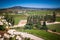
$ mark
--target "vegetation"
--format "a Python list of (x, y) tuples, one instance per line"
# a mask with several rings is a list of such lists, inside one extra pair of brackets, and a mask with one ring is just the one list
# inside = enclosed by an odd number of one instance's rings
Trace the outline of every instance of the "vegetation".
[[(26, 32), (34, 35), (44, 39), (47, 40), (60, 40), (60, 35), (55, 34), (47, 32), (44, 30), (38, 30), (34, 29), (36, 30), (32, 29), (30, 30), (23, 30), (23, 32)], [(16, 29), (16, 30), (21, 32), (21, 30), (20, 29)]]
[[(12, 27), (14, 24), (14, 20), (13, 16), (9, 16), (8, 14), (5, 14), (4, 18), (5, 16), (4, 20), (5, 18), (7, 22), (10, 23), (11, 23)], [(10, 25), (9, 24), (9, 26), (10, 26)]]
[(56, 21), (60, 22), (60, 17), (56, 17)]
[(54, 25), (50, 25), (46, 26), (49, 28), (47, 29), (53, 30), (57, 30), (55, 31), (60, 33), (60, 24), (52, 24)]
[(57, 13), (53, 12), (53, 22), (57, 21), (56, 20), (56, 14)]
[(26, 37), (24, 40), (29, 40), (31, 39)]
[(28, 18), (24, 15), (11, 15), (7, 14), (3, 16), (5, 16), (6, 17), (4, 18), (9, 20), (10, 18), (10, 22), (12, 19), (12, 23), (16, 24), (15, 25), (19, 23), (20, 20), (24, 20)]
[[(26, 15), (5, 15), (5, 18), (8, 22), (11, 22), (12, 25), (14, 25), (14, 24), (18, 24), (20, 20), (24, 20), (27, 19), (27, 24), (25, 25), (25, 29), (24, 28), (14, 28), (19, 31), (27, 32), (36, 36), (40, 37), (46, 40), (60, 40), (60, 35), (54, 34), (53, 33), (46, 32), (48, 29), (57, 31), (57, 32), (60, 32), (60, 24), (55, 24), (55, 25), (48, 25), (47, 27), (45, 21), (47, 21), (47, 20), (51, 22), (53, 20), (53, 22), (58, 21), (60, 22), (60, 17), (56, 17), (56, 15), (55, 12), (52, 11), (51, 10), (48, 11), (48, 10), (45, 11), (46, 10), (42, 11), (40, 10), (40, 11), (30, 11), (26, 13), (28, 14), (28, 17)], [(43, 25), (41, 25), (40, 21), (43, 20), (44, 22), (43, 22)], [(45, 30), (40, 30), (41, 28)], [(48, 15), (48, 14), (52, 14), (52, 15)], [(34, 28), (36, 28), (35, 30)], [(38, 15), (36, 16), (36, 15)], [(46, 17), (44, 18), (44, 17)], [(44, 21), (44, 20), (46, 20)], [(31, 29), (29, 30), (29, 29)], [(13, 40), (12, 38), (11, 38)], [(33, 16), (32, 15), (33, 15)], [(3, 28), (4, 29), (4, 28)], [(39, 30), (38, 30), (39, 29)], [(46, 31), (45, 31), (46, 30)], [(29, 40), (29, 39), (28, 40)]]
[(13, 15), (14, 16), (15, 24), (15, 25), (19, 23), (20, 20), (24, 20), (27, 19), (27, 16), (23, 15)]
[(31, 10), (27, 12), (29, 15), (43, 15), (48, 14), (52, 14), (53, 10)]
[(4, 31), (5, 29), (6, 28), (2, 25), (0, 25), (0, 30)]
[(25, 30), (25, 32), (28, 32), (32, 34), (42, 38), (46, 40), (60, 40), (60, 35), (53, 34), (45, 31), (43, 30)]
[(41, 29), (46, 30), (47, 32), (48, 29), (46, 25), (46, 22), (44, 21)]

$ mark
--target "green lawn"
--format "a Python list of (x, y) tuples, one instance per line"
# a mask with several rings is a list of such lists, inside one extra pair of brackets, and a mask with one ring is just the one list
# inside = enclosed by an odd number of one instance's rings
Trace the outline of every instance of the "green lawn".
[(60, 17), (56, 17), (56, 21), (60, 22)]
[(8, 15), (10, 18), (12, 16), (14, 18), (15, 24), (18, 24), (20, 20), (24, 20), (27, 19), (27, 16), (23, 14), (17, 15), (18, 14), (14, 15)]
[[(60, 40), (60, 35), (55, 34), (47, 32), (43, 30), (35, 30), (31, 29), (33, 30), (23, 30), (23, 32), (27, 32), (34, 35), (44, 39), (47, 40)], [(17, 29), (15, 30), (21, 31), (21, 29)]]
[(42, 15), (46, 14), (50, 14), (54, 11), (48, 10), (39, 10), (37, 11), (29, 11), (28, 14), (32, 15), (36, 14), (34, 15)]
[(60, 32), (60, 24), (55, 24), (51, 25), (46, 26), (51, 30), (56, 30), (56, 32)]
[(8, 16), (13, 16), (14, 20), (15, 20), (15, 24), (18, 24), (20, 20), (24, 20), (28, 18), (24, 15), (10, 15)]
[(60, 40), (60, 36), (55, 34), (50, 33), (42, 30), (25, 30), (26, 32), (30, 32), (32, 34), (42, 38), (46, 40)]

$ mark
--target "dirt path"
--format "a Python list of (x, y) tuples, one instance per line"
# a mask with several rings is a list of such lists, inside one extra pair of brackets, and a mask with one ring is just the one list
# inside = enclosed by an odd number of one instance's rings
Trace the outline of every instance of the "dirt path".
[(52, 30), (48, 30), (48, 32), (60, 35), (60, 33), (51, 31)]
[[(27, 22), (27, 20), (21, 20), (18, 25), (19, 26), (24, 26)], [(59, 22), (47, 23), (46, 21), (46, 25), (48, 25), (59, 24), (60, 22)], [(51, 31), (52, 30), (48, 30), (48, 32), (53, 33), (60, 35), (60, 33)]]
[[(26, 26), (27, 20), (21, 20), (18, 25), (13, 26), (16, 27), (24, 27), (25, 24)], [(59, 22), (47, 23), (46, 21), (46, 25), (48, 25), (59, 24), (60, 22)], [(53, 33), (60, 35), (60, 33), (51, 31), (52, 30), (48, 30), (48, 32)]]
[(59, 24), (60, 22), (59, 22), (47, 23), (46, 21), (46, 25), (48, 25)]
[[(20, 20), (18, 24), (19, 25), (15, 25), (12, 27), (24, 27), (26, 25), (27, 21), (28, 20)], [(60, 22), (59, 22), (47, 23), (46, 21), (46, 25), (48, 25), (59, 24)]]
[(28, 20), (20, 20), (18, 24), (19, 25), (15, 25), (12, 27), (9, 28), (21, 27), (24, 27), (26, 25), (27, 21)]
[(18, 24), (18, 26), (22, 26), (26, 25), (27, 21), (28, 20), (21, 20)]

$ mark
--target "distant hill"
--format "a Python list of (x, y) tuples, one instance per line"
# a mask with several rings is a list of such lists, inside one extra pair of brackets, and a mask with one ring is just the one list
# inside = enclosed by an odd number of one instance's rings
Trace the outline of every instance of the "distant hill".
[(34, 9), (37, 10), (35, 9), (40, 10), (51, 10), (60, 9), (60, 8), (35, 8), (25, 7), (19, 6), (15, 6), (13, 7), (1, 9), (0, 10), (9, 9), (32, 9), (30, 10)]
[(41, 9), (46, 10), (53, 9), (51, 10), (59, 9), (60, 9), (60, 8), (33, 8), (27, 7), (17, 6), (13, 6), (15, 7), (7, 8), (8, 9), (34, 9), (43, 10)]
[(0, 9), (0, 13), (11, 12), (16, 11), (14, 12), (18, 11), (27, 10), (59, 10), (60, 12), (60, 8), (32, 8), (19, 6), (16, 6), (8, 8)]

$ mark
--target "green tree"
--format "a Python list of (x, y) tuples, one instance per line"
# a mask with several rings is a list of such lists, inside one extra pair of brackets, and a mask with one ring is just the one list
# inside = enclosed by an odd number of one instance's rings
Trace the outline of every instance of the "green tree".
[(57, 13), (53, 12), (53, 22), (57, 21), (56, 20), (56, 14)]
[(12, 17), (10, 17), (10, 22), (12, 25), (13, 27), (15, 20), (14, 22), (14, 18)]
[(47, 31), (48, 29), (46, 25), (46, 22), (44, 20), (42, 27), (42, 29)]
[(39, 29), (41, 28), (41, 23), (39, 19), (36, 25), (36, 28)]

